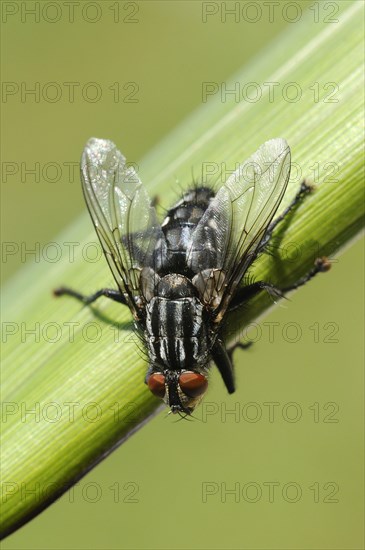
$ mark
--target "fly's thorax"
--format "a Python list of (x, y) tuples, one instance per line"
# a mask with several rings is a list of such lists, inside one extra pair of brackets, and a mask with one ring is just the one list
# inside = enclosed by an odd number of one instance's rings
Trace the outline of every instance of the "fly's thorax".
[(170, 273), (159, 279), (157, 286), (156, 284), (155, 294), (156, 296), (167, 299), (176, 300), (184, 298), (189, 298), (193, 299), (198, 297), (198, 293), (196, 287), (192, 283), (192, 282), (189, 278), (178, 273)]
[(172, 370), (192, 369), (197, 365), (205, 364), (208, 360), (211, 344), (211, 333), (208, 313), (198, 296), (197, 291), (189, 279), (177, 274), (171, 274), (162, 278), (156, 288), (156, 294), (146, 306), (146, 321), (145, 338), (151, 363), (162, 365)]

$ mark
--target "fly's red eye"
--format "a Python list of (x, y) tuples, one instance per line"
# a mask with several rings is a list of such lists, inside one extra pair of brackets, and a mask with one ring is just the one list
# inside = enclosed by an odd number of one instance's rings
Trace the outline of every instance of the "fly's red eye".
[(199, 373), (192, 372), (188, 371), (181, 374), (179, 378), (179, 384), (182, 391), (188, 396), (194, 398), (199, 396), (203, 394), (206, 390), (208, 382), (205, 376)]
[(159, 373), (153, 373), (149, 378), (147, 384), (150, 390), (154, 395), (158, 397), (163, 398), (165, 394), (165, 377), (163, 374)]

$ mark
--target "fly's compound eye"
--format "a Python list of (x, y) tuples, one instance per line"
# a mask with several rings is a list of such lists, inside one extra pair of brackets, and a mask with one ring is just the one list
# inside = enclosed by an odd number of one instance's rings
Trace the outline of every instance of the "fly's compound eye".
[(163, 374), (159, 373), (155, 373), (151, 374), (148, 380), (147, 384), (151, 392), (156, 396), (160, 398), (164, 398), (165, 394), (165, 377)]
[(207, 378), (203, 375), (199, 373), (187, 371), (181, 374), (179, 378), (179, 385), (181, 389), (188, 397), (195, 398), (201, 395), (206, 391), (208, 384)]

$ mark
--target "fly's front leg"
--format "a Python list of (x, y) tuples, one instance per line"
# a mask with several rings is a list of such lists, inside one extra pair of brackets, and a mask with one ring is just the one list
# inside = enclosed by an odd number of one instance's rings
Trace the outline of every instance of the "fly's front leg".
[(275, 299), (283, 298), (286, 293), (306, 284), (310, 280), (318, 273), (325, 272), (329, 270), (331, 266), (330, 261), (325, 257), (317, 259), (313, 268), (303, 277), (294, 283), (284, 288), (278, 288), (274, 285), (263, 281), (259, 281), (243, 287), (238, 291), (232, 300), (228, 311), (233, 311), (241, 306), (256, 295), (263, 290), (265, 290)]
[(109, 298), (117, 302), (127, 305), (127, 302), (124, 295), (119, 291), (112, 289), (102, 289), (91, 295), (86, 296), (72, 289), (65, 287), (61, 287), (54, 290), (54, 296), (58, 297), (66, 295), (71, 296), (82, 302), (86, 305), (88, 305), (92, 303), (102, 296)]
[(227, 389), (230, 394), (235, 392), (235, 388), (233, 366), (231, 359), (228, 352), (226, 350), (222, 341), (216, 340), (212, 350), (212, 357), (221, 375)]
[(253, 342), (249, 341), (251, 342), (237, 342), (234, 344), (228, 349), (227, 348), (227, 353), (229, 358), (233, 365), (233, 354), (236, 349), (241, 349), (245, 350), (249, 348), (253, 345)]

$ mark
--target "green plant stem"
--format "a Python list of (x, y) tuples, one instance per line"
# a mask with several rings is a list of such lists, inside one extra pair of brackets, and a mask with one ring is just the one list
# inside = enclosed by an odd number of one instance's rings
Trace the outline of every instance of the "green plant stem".
[[(3, 321), (4, 340), (2, 382), (3, 417), (2, 436), (2, 535), (8, 534), (42, 510), (149, 418), (161, 403), (144, 386), (146, 364), (133, 337), (130, 312), (102, 298), (92, 310), (68, 298), (54, 300), (50, 291), (62, 283), (88, 293), (111, 283), (111, 276), (103, 259), (93, 265), (82, 258), (83, 247), (90, 241), (97, 241), (86, 214), (58, 239), (62, 246), (80, 239), (73, 263), (66, 257), (56, 264), (43, 263), (27, 266), (15, 276), (4, 290)], [(280, 247), (274, 257), (262, 256), (255, 265), (254, 277), (287, 285), (306, 273), (317, 256), (333, 254), (351, 240), (363, 226), (363, 98), (361, 1), (339, 3), (338, 23), (320, 23), (308, 27), (306, 20), (292, 26), (267, 50), (262, 53), (227, 83), (227, 90), (253, 81), (260, 84), (261, 96), (257, 101), (235, 101), (231, 94), (224, 103), (218, 94), (194, 113), (141, 163), (140, 176), (152, 193), (162, 196), (166, 206), (177, 196), (171, 185), (176, 176), (188, 186), (192, 171), (196, 175), (208, 170), (216, 177), (224, 168), (233, 169), (269, 138), (285, 137), (292, 148), (293, 173), (282, 208), (290, 202), (304, 176), (315, 182), (316, 189), (294, 212), (289, 223), (275, 234)], [(273, 304), (263, 292), (248, 308), (231, 316), (226, 328), (229, 339), (236, 337), (247, 323), (261, 315)], [(298, 101), (290, 100), (296, 89), (302, 94)], [(273, 88), (274, 100), (268, 83), (279, 83)], [(291, 89), (282, 87), (288, 83), (296, 83)]]

